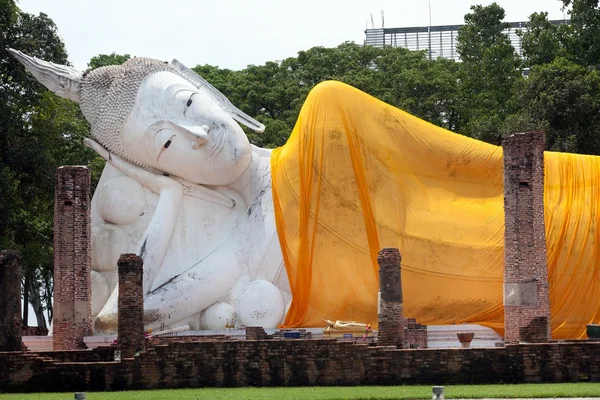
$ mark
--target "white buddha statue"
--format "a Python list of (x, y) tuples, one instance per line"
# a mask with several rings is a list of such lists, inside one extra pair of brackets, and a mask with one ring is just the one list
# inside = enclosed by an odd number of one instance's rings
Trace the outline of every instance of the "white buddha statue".
[(227, 323), (273, 328), (283, 322), (291, 296), (276, 229), (271, 188), (270, 151), (252, 146), (237, 121), (259, 132), (265, 130), (263, 126), (231, 105), (227, 99), (199, 76), (175, 60), (169, 64), (147, 58), (134, 58), (119, 66), (103, 67), (85, 74), (72, 68), (42, 61), (10, 50), (40, 82), (58, 95), (79, 102), (84, 115), (91, 125), (91, 138), (84, 143), (108, 160), (92, 200), (92, 304), (96, 334), (115, 332), (117, 325), (117, 260), (121, 253), (134, 252), (144, 259), (144, 302), (146, 327), (157, 329), (163, 324), (173, 327), (188, 324), (194, 329), (223, 329)]

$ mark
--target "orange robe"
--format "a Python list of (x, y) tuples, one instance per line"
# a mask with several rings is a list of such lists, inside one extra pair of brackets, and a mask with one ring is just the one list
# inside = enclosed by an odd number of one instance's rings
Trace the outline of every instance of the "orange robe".
[[(404, 298), (404, 314), (423, 324), (479, 323), (503, 332), (503, 266), (504, 230), (502, 149), (437, 127), (340, 82), (325, 82), (316, 86), (308, 96), (287, 144), (273, 152), (271, 162), (277, 227), (293, 297), (284, 325), (302, 327), (323, 326), (322, 319), (355, 321), (377, 325), (378, 266), (375, 258), (382, 247), (398, 247), (402, 255), (402, 282)], [(584, 337), (586, 324), (600, 322), (600, 248), (599, 243), (600, 157), (545, 152), (545, 214), (550, 290), (552, 333), (555, 340)]]

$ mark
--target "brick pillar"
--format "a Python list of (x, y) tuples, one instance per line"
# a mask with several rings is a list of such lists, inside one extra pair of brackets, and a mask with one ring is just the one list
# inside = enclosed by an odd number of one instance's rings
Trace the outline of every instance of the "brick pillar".
[(145, 349), (144, 327), (143, 316), (143, 262), (142, 258), (135, 254), (122, 254), (118, 261), (118, 344), (122, 354), (122, 358), (132, 358), (136, 353)]
[(402, 298), (401, 275), (401, 256), (399, 250), (394, 248), (385, 248), (380, 251), (378, 256), (380, 287), (380, 305), (378, 319), (378, 327), (377, 342), (379, 346), (403, 346), (403, 321)]
[(83, 337), (92, 333), (91, 302), (91, 259), (90, 172), (86, 166), (62, 166), (57, 169), (54, 211), (54, 284), (53, 333), (53, 349), (58, 350), (85, 349)]
[(516, 134), (505, 139), (503, 143), (504, 163), (505, 254), (504, 273), (505, 343), (527, 342), (547, 342), (550, 338), (550, 306), (544, 218), (544, 157), (545, 137), (542, 131)]
[(0, 351), (22, 351), (22, 327), (21, 304), (21, 281), (22, 277), (21, 264), (21, 255), (16, 250), (4, 250), (0, 252)]

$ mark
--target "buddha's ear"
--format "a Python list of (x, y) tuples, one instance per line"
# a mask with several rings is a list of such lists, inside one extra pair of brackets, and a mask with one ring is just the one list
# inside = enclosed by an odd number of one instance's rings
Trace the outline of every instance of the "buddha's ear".
[(59, 96), (76, 102), (80, 102), (79, 93), (79, 88), (83, 80), (83, 72), (75, 69), (71, 67), (41, 60), (35, 57), (31, 57), (19, 51), (9, 48), (8, 50), (17, 60), (23, 64), (26, 68), (37, 80), (51, 91)]
[(240, 123), (257, 132), (260, 133), (265, 130), (265, 126), (236, 107), (217, 89), (195, 72), (174, 58), (173, 60), (169, 65), (179, 72), (200, 89), (205, 89), (216, 103), (234, 119)]

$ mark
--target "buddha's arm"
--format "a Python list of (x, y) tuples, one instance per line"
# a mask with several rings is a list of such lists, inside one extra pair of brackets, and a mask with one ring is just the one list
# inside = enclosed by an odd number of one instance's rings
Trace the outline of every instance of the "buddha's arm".
[(176, 223), (183, 196), (183, 186), (170, 177), (155, 174), (127, 162), (115, 155), (111, 154), (97, 143), (87, 138), (84, 143), (94, 150), (123, 173), (159, 195), (158, 203), (151, 219), (138, 245), (136, 253), (144, 259), (144, 295), (149, 292), (162, 263)]
[(144, 261), (144, 295), (150, 291), (155, 278), (162, 263), (175, 226), (182, 200), (183, 192), (183, 188), (181, 186), (161, 188), (158, 192), (159, 198), (157, 205), (150, 222), (141, 239), (136, 252)]

